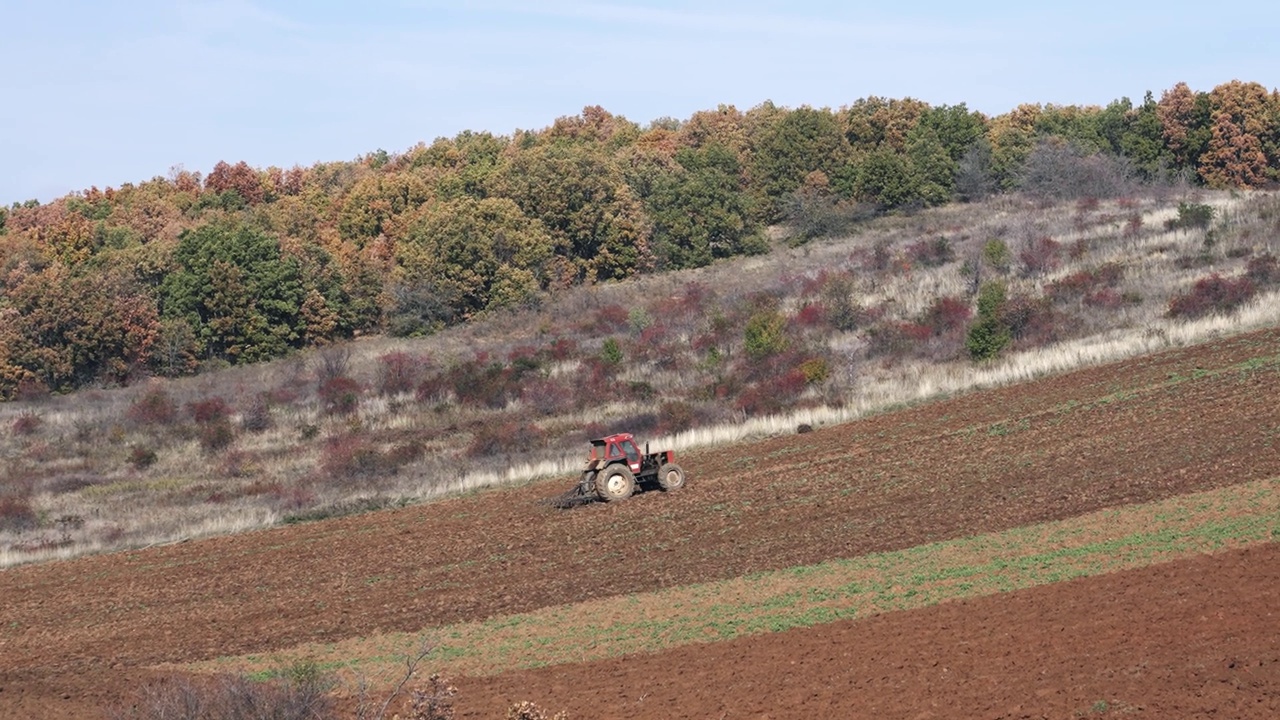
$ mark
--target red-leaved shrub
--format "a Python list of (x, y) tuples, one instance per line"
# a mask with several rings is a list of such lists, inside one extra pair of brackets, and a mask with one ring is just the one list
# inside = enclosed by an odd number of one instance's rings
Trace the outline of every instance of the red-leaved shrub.
[(478, 355), (474, 360), (460, 363), (449, 371), (449, 381), (454, 394), (460, 403), (480, 407), (495, 409), (503, 408), (513, 396), (516, 388), (512, 387), (510, 382), (511, 374), (500, 362), (488, 362), (487, 357)]
[(735, 406), (748, 415), (755, 416), (778, 413), (788, 408), (791, 404), (804, 390), (808, 381), (803, 371), (796, 368), (769, 382), (764, 382), (751, 386), (738, 397)]
[(359, 383), (353, 379), (345, 376), (338, 376), (326, 380), (320, 385), (318, 393), (324, 413), (331, 415), (347, 415), (352, 413), (357, 409), (362, 389)]
[(939, 336), (949, 333), (962, 331), (972, 316), (972, 312), (968, 302), (955, 297), (945, 296), (936, 299), (924, 313), (920, 319), (920, 324), (926, 326), (932, 335)]
[(953, 260), (955, 256), (949, 240), (945, 236), (932, 239), (922, 239), (913, 243), (906, 248), (906, 255), (912, 264), (927, 267), (937, 267)]
[(1242, 276), (1235, 279), (1226, 279), (1215, 273), (1196, 281), (1188, 292), (1176, 295), (1170, 300), (1167, 315), (1172, 318), (1196, 318), (1212, 313), (1224, 313), (1232, 311), (1253, 297), (1256, 291), (1253, 281), (1247, 276)]
[(1057, 341), (1059, 337), (1058, 317), (1054, 312), (1051, 302), (1047, 298), (1019, 294), (1009, 297), (999, 310), (998, 316), (1001, 323), (1007, 327), (1017, 346), (1022, 348), (1037, 347)]
[(380, 395), (392, 395), (411, 392), (415, 389), (427, 364), (423, 357), (404, 352), (398, 351), (385, 354), (378, 358), (377, 373), (377, 390)]
[(209, 421), (198, 426), (197, 435), (202, 449), (207, 453), (213, 453), (229, 446), (234, 440), (234, 431), (228, 418), (224, 417), (217, 420)]
[(1125, 268), (1117, 263), (1108, 263), (1095, 268), (1079, 271), (1049, 283), (1045, 290), (1047, 296), (1058, 302), (1079, 298), (1106, 288), (1116, 288), (1124, 276)]
[(34, 412), (27, 411), (19, 414), (12, 423), (11, 428), (14, 435), (21, 436), (29, 436), (35, 434), (43, 424), (42, 418)]
[(1061, 249), (1061, 244), (1049, 237), (1040, 237), (1027, 242), (1019, 254), (1019, 258), (1027, 275), (1031, 276), (1044, 274), (1058, 267)]
[(658, 432), (665, 434), (672, 434), (682, 432), (691, 428), (696, 420), (696, 410), (691, 404), (681, 401), (668, 401), (661, 404), (658, 411)]
[(358, 434), (347, 434), (332, 438), (326, 442), (321, 452), (320, 465), (323, 472), (332, 478), (341, 481), (361, 480), (370, 478), (381, 474), (385, 468), (381, 454), (375, 444), (366, 436)]
[(506, 422), (504, 423), (481, 423), (474, 429), (472, 440), (467, 449), (467, 456), (478, 457), (517, 454), (528, 450), (541, 444), (545, 438), (545, 433), (534, 425), (516, 422)]
[(189, 403), (188, 408), (195, 422), (200, 425), (206, 425), (227, 420), (231, 414), (232, 409), (227, 402), (220, 397), (215, 397)]
[(621, 305), (611, 304), (598, 309), (590, 328), (593, 332), (602, 334), (627, 331), (629, 327), (629, 311)]
[(819, 302), (805, 304), (797, 314), (795, 320), (798, 325), (809, 328), (823, 326), (826, 322), (826, 316), (825, 307)]
[(132, 445), (127, 456), (127, 462), (136, 470), (142, 470), (154, 464), (157, 459), (157, 454), (154, 449), (143, 445)]
[(555, 415), (572, 407), (573, 403), (573, 396), (572, 389), (556, 378), (536, 378), (525, 381), (521, 390), (521, 400), (539, 414), (545, 416)]
[(28, 376), (23, 378), (18, 382), (15, 395), (15, 399), (26, 402), (36, 402), (47, 398), (50, 394), (50, 390), (47, 384), (38, 378)]
[(578, 352), (578, 343), (571, 338), (558, 337), (549, 345), (549, 353), (552, 359), (558, 361), (565, 361), (575, 356)]
[(156, 426), (173, 424), (177, 417), (178, 409), (177, 405), (167, 391), (159, 387), (152, 387), (132, 403), (126, 413), (126, 417), (137, 425)]

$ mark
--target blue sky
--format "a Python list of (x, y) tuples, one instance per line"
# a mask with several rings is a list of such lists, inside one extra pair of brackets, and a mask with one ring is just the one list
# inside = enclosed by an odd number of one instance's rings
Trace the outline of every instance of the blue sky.
[(786, 106), (841, 107), (866, 96), (913, 97), (935, 104), (961, 104), (997, 116), (1024, 102), (1088, 105), (1163, 91), (1181, 80), (1202, 91), (1233, 78), (1280, 86), (1280, 5), (1273, 3), (1125, 2), (814, 2), (625, 0), (520, 2), (209, 0), (0, 0), (0, 205), (31, 198), (47, 201), (71, 191), (147, 180), (177, 165), (206, 174), (218, 160), (285, 167), (352, 158), (380, 148), (395, 152), (467, 129), (507, 134), (518, 128), (537, 129), (594, 103), (642, 124), (731, 103), (744, 111), (767, 100)]

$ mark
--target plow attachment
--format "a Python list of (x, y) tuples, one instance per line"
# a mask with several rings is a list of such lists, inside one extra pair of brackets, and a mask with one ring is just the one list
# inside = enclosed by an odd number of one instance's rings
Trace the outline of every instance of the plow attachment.
[(584, 471), (581, 481), (564, 494), (551, 499), (547, 502), (554, 507), (566, 509), (594, 502), (598, 499), (595, 488), (595, 470)]

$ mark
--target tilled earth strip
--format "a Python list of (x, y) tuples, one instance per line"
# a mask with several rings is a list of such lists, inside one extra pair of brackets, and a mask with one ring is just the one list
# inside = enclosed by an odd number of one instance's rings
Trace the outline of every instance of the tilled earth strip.
[(404, 660), (426, 645), (435, 648), (423, 664), (448, 676), (500, 674), (507, 671), (667, 650), (681, 645), (710, 642), (928, 606), (943, 601), (983, 596), (1182, 559), (1209, 552), (1280, 540), (1280, 481), (1275, 478), (1141, 505), (1105, 510), (1070, 519), (985, 535), (710, 583), (542, 609), (535, 612), (437, 628), (425, 633), (394, 633), (330, 644), (308, 644), (283, 652), (186, 665), (189, 670), (264, 673), (305, 661), (348, 670), (346, 675), (386, 680), (404, 669)]

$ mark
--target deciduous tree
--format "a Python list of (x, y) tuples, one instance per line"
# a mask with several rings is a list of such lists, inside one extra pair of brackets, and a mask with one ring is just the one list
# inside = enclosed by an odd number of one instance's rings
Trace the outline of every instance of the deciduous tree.
[(1166, 146), (1172, 155), (1175, 170), (1195, 171), (1212, 135), (1210, 100), (1207, 93), (1193, 92), (1185, 82), (1181, 82), (1164, 92), (1157, 106), (1157, 112)]
[(573, 143), (536, 144), (531, 148), (511, 147), (491, 179), (490, 191), (493, 196), (509, 198), (527, 215), (540, 221), (550, 233), (557, 254), (565, 258), (575, 267), (578, 279), (589, 281), (624, 278), (648, 266), (651, 261), (648, 224), (640, 202), (631, 192), (617, 163), (598, 146)]
[(1210, 94), (1211, 110), (1211, 135), (1204, 153), (1200, 156), (1199, 171), (1206, 184), (1212, 187), (1258, 187), (1276, 174), (1263, 147), (1274, 146), (1280, 131), (1273, 123), (1271, 98), (1264, 87), (1256, 83), (1243, 83), (1237, 80), (1217, 86)]
[(524, 302), (543, 286), (545, 268), (554, 251), (551, 236), (539, 221), (526, 216), (512, 200), (501, 198), (476, 199), (463, 197), (450, 202), (433, 205), (408, 232), (408, 236), (397, 248), (397, 261), (402, 282), (409, 285), (427, 284), (443, 295), (461, 318), (465, 318), (481, 311)]
[(304, 333), (298, 315), (305, 292), (296, 258), (282, 256), (278, 240), (254, 228), (237, 222), (224, 221), (206, 224), (182, 234), (175, 255), (176, 270), (164, 279), (159, 289), (163, 317), (184, 319), (195, 334), (203, 354), (235, 362), (248, 362), (276, 357), (302, 344)]
[(777, 122), (765, 127), (755, 143), (751, 176), (760, 197), (762, 216), (768, 221), (775, 221), (780, 218), (784, 199), (798, 188), (809, 173), (820, 170), (830, 178), (845, 177), (850, 157), (850, 147), (834, 114), (825, 109), (816, 109), (805, 106), (781, 115)]
[(736, 156), (724, 146), (711, 145), (698, 149), (683, 149), (676, 154), (677, 166), (657, 175), (645, 203), (652, 222), (654, 251), (664, 268), (673, 269), (704, 266), (716, 259), (760, 251), (765, 248), (758, 224), (753, 220), (750, 200), (741, 183), (741, 171)]

